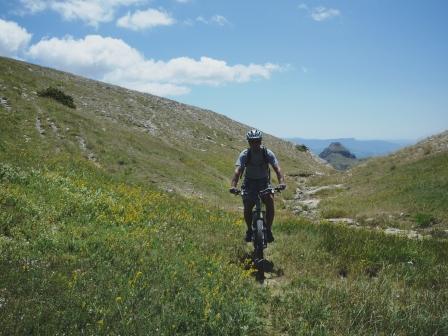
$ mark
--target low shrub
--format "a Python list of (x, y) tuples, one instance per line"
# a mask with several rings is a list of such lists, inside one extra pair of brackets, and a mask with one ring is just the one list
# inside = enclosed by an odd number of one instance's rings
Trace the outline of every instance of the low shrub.
[(51, 87), (49, 87), (46, 89), (38, 92), (39, 97), (45, 97), (53, 99), (64, 105), (74, 109), (76, 107), (74, 103), (73, 98), (65, 93), (59, 89)]
[(306, 145), (301, 144), (297, 144), (296, 146), (295, 144), (295, 148), (300, 151), (302, 152), (306, 152), (310, 150), (309, 149)]
[(422, 228), (426, 228), (431, 226), (436, 223), (436, 220), (432, 215), (424, 213), (417, 213), (415, 216), (415, 221), (418, 227)]

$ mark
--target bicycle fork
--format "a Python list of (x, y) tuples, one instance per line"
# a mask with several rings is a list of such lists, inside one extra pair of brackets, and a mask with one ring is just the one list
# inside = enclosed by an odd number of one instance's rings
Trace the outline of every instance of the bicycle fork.
[(266, 240), (267, 233), (265, 213), (263, 212), (262, 214), (263, 218), (257, 220), (257, 229), (263, 233), (262, 237), (263, 247), (266, 248), (267, 246), (267, 238)]
[(261, 211), (261, 207), (257, 207), (253, 214), (252, 229), (253, 233), (253, 237), (254, 249), (256, 253), (256, 258), (263, 259), (263, 249), (267, 247), (266, 233), (265, 216), (265, 211)]

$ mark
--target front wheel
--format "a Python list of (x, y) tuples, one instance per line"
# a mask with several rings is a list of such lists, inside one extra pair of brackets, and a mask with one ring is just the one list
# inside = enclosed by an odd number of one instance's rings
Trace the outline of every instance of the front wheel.
[(256, 260), (260, 260), (263, 259), (264, 241), (264, 233), (263, 229), (264, 227), (264, 223), (262, 219), (257, 219), (255, 224), (254, 241), (254, 256)]
[(259, 246), (255, 246), (254, 251), (254, 256), (256, 261), (264, 259), (264, 250), (263, 245), (257, 245)]

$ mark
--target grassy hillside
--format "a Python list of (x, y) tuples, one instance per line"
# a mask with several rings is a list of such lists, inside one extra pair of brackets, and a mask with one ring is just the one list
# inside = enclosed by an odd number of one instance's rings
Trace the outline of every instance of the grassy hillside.
[(238, 230), (228, 230), (242, 225), (237, 217), (204, 207), (158, 191), (129, 185), (111, 179), (84, 162), (60, 158), (49, 166), (29, 170), (2, 163), (0, 167), (1, 192), (0, 197), (0, 263), (2, 271), (0, 278), (0, 334), (8, 335), (19, 334), (173, 334), (181, 332), (196, 334), (235, 334), (258, 329), (256, 315), (261, 310), (255, 303), (257, 293), (250, 289), (249, 273), (237, 265), (238, 256), (243, 254)]
[[(243, 139), (245, 127), (219, 115), (156, 97), (137, 93), (19, 62), (0, 59), (0, 335), (42, 334), (141, 335), (448, 335), (448, 316), (445, 309), (448, 298), (448, 241), (438, 238), (419, 241), (297, 218), (284, 211), (278, 213), (274, 228), (275, 241), (265, 252), (272, 265), (262, 286), (256, 280), (256, 271), (251, 262), (251, 245), (241, 242), (245, 228), (240, 213), (223, 209), (230, 201), (226, 188), (236, 154), (245, 144)], [(290, 144), (268, 137), (267, 142), (278, 154), (290, 179), (307, 180), (310, 174), (327, 169)], [(413, 168), (415, 164), (430, 164), (438, 173), (444, 164), (439, 145), (435, 150), (416, 150), (415, 158), (397, 156), (394, 171)], [(36, 94), (51, 85), (74, 97), (75, 109)], [(444, 204), (444, 195), (428, 193), (428, 203)], [(353, 190), (363, 180), (354, 174)], [(213, 201), (207, 202), (184, 195), (203, 196)], [(321, 178), (320, 183), (335, 182), (336, 177)], [(287, 196), (293, 198), (294, 189), (291, 184)], [(376, 185), (387, 182), (380, 174)], [(363, 169), (373, 169), (369, 162)], [(343, 211), (351, 209), (343, 203)]]
[(134, 335), (138, 334), (239, 335), (293, 335), (298, 334), (341, 335), (401, 334), (406, 335), (439, 335), (448, 333), (446, 305), (448, 298), (448, 241), (427, 240), (416, 241), (370, 232), (356, 232), (344, 227), (284, 218), (275, 225), (276, 242), (267, 249), (268, 258), (274, 265), (264, 286), (257, 285), (248, 259), (250, 248), (241, 241), (244, 226), (240, 216), (212, 208), (146, 187), (121, 183), (87, 161), (61, 156), (39, 169), (19, 167), (11, 163), (0, 163), (0, 321), (2, 335), (43, 334)]
[(348, 188), (327, 195), (321, 204), (329, 217), (338, 212), (340, 216), (357, 217), (360, 223), (368, 225), (393, 226), (410, 229), (431, 230), (436, 234), (444, 234), (442, 230), (448, 229), (448, 132), (445, 132), (388, 156), (369, 160), (352, 169), (349, 173), (328, 177), (314, 181), (321, 184), (334, 183), (344, 183)]
[[(0, 156), (13, 158), (21, 151), (33, 151), (35, 156), (46, 160), (58, 153), (81, 154), (108, 172), (121, 176), (127, 180), (150, 183), (167, 190), (173, 190), (184, 195), (215, 200), (225, 198), (228, 202), (233, 199), (226, 193), (233, 170), (233, 165), (239, 152), (248, 146), (244, 138), (248, 127), (216, 113), (162, 98), (125, 89), (61, 72), (5, 58), (0, 58), (0, 95), (2, 102), (0, 109), (1, 127), (0, 131), (1, 149)], [(309, 153), (300, 151), (291, 143), (266, 135), (265, 142), (278, 156), (286, 174), (312, 173), (326, 170), (324, 166), (314, 160)], [(37, 93), (50, 87), (58, 89), (72, 98), (76, 108), (70, 108), (53, 99), (41, 97)]]

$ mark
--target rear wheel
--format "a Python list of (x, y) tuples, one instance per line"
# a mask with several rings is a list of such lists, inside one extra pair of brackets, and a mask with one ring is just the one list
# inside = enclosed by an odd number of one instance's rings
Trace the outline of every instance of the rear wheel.
[(256, 246), (254, 250), (254, 256), (256, 261), (261, 260), (264, 258), (263, 247), (264, 246)]

